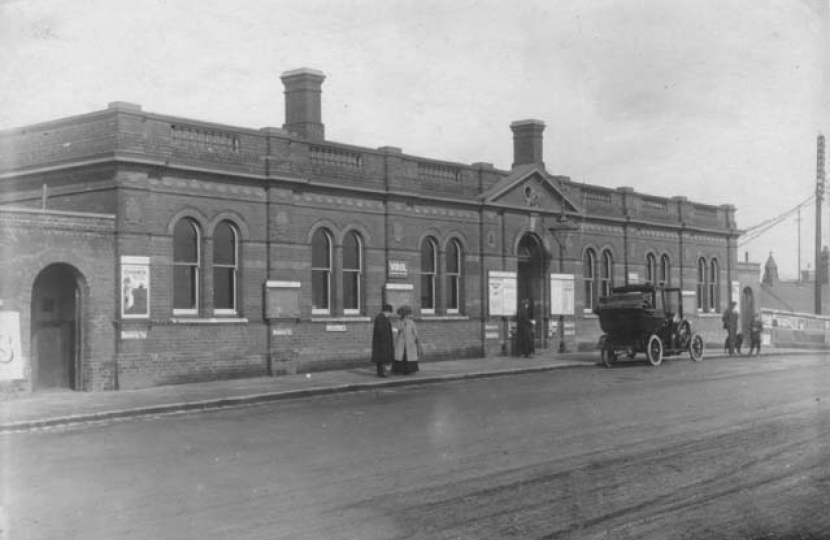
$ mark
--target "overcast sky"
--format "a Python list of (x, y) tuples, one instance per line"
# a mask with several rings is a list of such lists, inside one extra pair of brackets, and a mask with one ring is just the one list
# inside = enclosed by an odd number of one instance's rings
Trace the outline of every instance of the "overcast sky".
[[(485, 161), (507, 170), (512, 164), (511, 121), (535, 117), (546, 122), (544, 153), (549, 172), (608, 187), (632, 186), (637, 191), (663, 196), (684, 195), (697, 202), (736, 205), (739, 228), (748, 228), (795, 206), (812, 195), (815, 179), (817, 133), (830, 134), (828, 0), (594, 0), (327, 0), (129, 0), (0, 0), (0, 130), (101, 109), (116, 100), (140, 103), (144, 110), (252, 128), (282, 125), (285, 116), (280, 73), (302, 66), (324, 71), (323, 118), (329, 140), (371, 147), (400, 146), (406, 153), (466, 163)], [(798, 228), (794, 216), (740, 250), (762, 264), (772, 251), (785, 278), (797, 275)], [(812, 263), (814, 212), (812, 204), (802, 212), (802, 269)], [(830, 219), (825, 219), (825, 237), (830, 239)]]

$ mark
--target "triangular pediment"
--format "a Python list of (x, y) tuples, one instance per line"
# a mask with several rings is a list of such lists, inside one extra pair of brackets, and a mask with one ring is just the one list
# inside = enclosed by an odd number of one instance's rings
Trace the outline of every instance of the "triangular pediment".
[(566, 194), (566, 189), (558, 178), (550, 175), (540, 166), (534, 166), (517, 167), (507, 176), (483, 194), (484, 203), (489, 205), (524, 209), (564, 214), (582, 214), (581, 208)]

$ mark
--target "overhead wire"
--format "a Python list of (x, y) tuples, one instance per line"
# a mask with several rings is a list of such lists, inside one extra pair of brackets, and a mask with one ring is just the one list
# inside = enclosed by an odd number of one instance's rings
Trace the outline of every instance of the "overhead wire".
[(742, 247), (758, 238), (797, 212), (802, 208), (814, 201), (816, 195), (812, 193), (808, 198), (794, 207), (778, 215), (768, 219), (760, 223), (746, 229), (739, 242), (739, 247)]

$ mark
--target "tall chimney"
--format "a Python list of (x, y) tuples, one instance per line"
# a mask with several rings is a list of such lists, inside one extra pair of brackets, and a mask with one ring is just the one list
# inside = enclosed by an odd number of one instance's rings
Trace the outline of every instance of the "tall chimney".
[(514, 144), (514, 160), (513, 167), (528, 164), (539, 164), (544, 166), (543, 157), (543, 140), (542, 133), (545, 128), (545, 124), (540, 120), (529, 119), (512, 122), (509, 126), (513, 132)]
[(321, 87), (326, 76), (320, 71), (308, 68), (301, 68), (284, 72), (281, 76), (285, 89), (285, 118), (284, 129), (306, 139), (313, 140), (325, 140), (325, 129), (321, 119)]

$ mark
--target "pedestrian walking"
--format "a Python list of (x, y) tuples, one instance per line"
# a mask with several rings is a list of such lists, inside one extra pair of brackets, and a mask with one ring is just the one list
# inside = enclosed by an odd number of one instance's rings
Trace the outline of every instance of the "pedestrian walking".
[(375, 317), (374, 322), (372, 345), (372, 362), (376, 363), (377, 371), (377, 376), (383, 378), (387, 376), (385, 366), (391, 364), (394, 358), (394, 341), (392, 329), (391, 318), (393, 314), (393, 309), (391, 305), (385, 304), (382, 308), (381, 312)]
[(727, 332), (727, 339), (729, 356), (733, 356), (735, 351), (738, 320), (738, 314), (736, 310), (737, 302), (731, 301), (728, 309), (724, 311), (722, 318), (723, 327)]
[(756, 356), (760, 356), (763, 327), (763, 322), (760, 314), (755, 313), (751, 322), (750, 337), (750, 348), (749, 355), (751, 356), (755, 350)]
[(529, 299), (524, 299), (517, 313), (517, 349), (519, 354), (524, 357), (531, 357), (535, 353), (534, 332), (532, 305)]
[(413, 310), (408, 306), (403, 306), (398, 309), (398, 314), (400, 318), (398, 325), (398, 332), (395, 345), (394, 360), (392, 364), (392, 373), (407, 375), (419, 371), (418, 360), (422, 355), (422, 350), (417, 331), (416, 325), (411, 316)]

